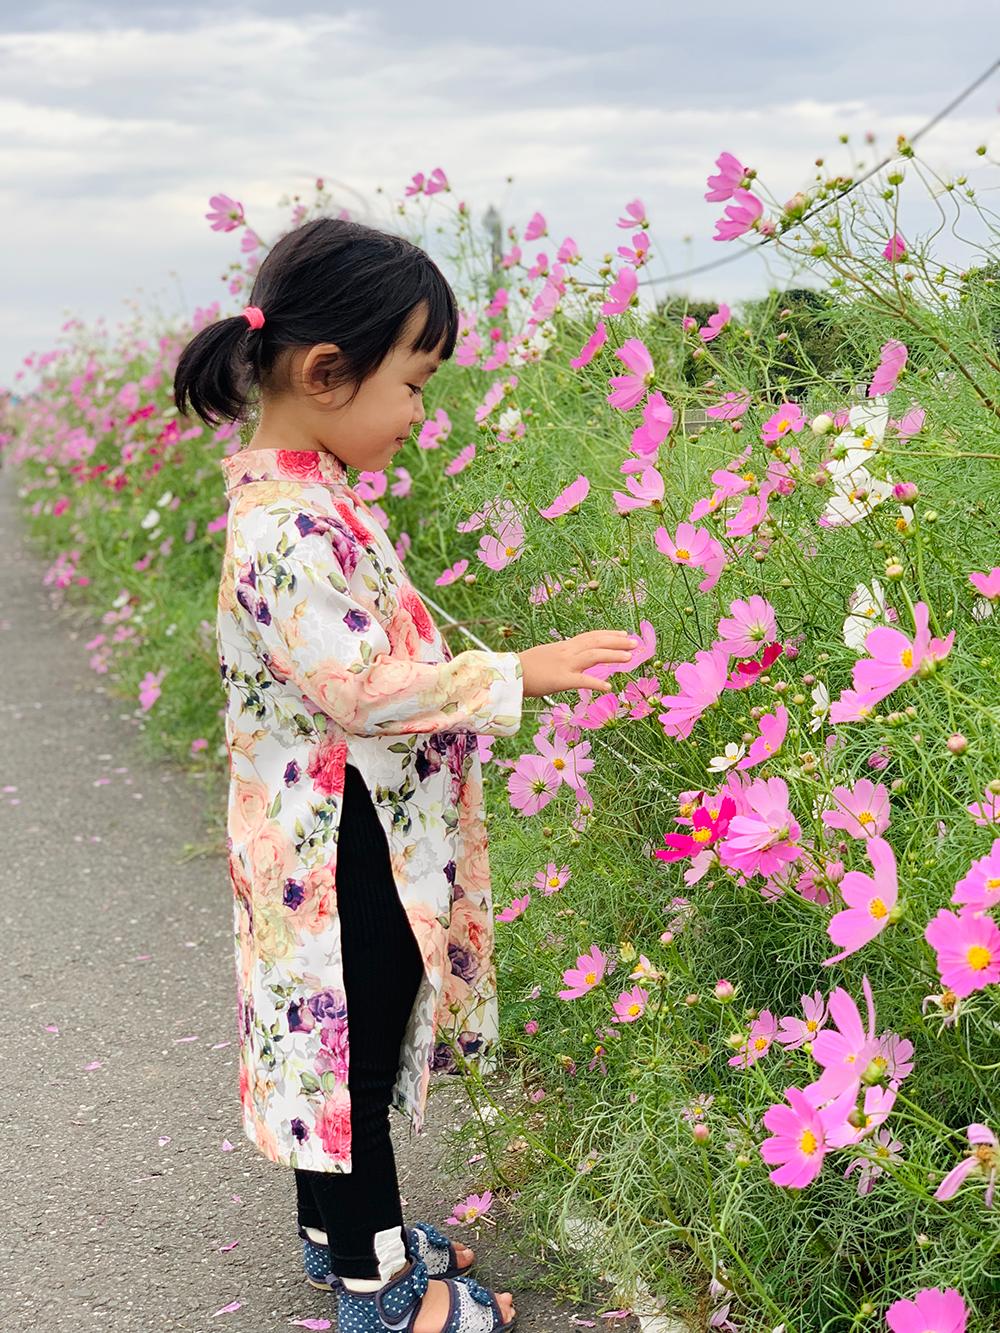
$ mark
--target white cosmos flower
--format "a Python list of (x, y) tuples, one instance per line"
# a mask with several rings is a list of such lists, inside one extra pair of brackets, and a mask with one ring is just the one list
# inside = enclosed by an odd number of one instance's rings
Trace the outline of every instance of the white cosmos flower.
[(511, 432), (516, 426), (520, 424), (522, 419), (519, 407), (510, 407), (500, 414), (497, 420), (497, 426), (499, 431), (507, 433)]
[(873, 578), (871, 587), (861, 584), (857, 585), (849, 600), (850, 613), (844, 621), (843, 636), (845, 644), (857, 652), (863, 651), (866, 636), (876, 623), (884, 623), (886, 618), (886, 605), (884, 592), (880, 583)]
[(846, 464), (849, 470), (862, 466), (877, 452), (884, 438), (889, 418), (888, 399), (885, 394), (853, 407), (849, 410), (849, 425), (836, 436), (830, 449), (835, 455), (841, 447), (847, 451), (842, 458), (835, 458), (834, 462)]
[(993, 606), (990, 600), (985, 598), (976, 598), (973, 604), (972, 611), (972, 616), (978, 623), (993, 615)]
[(822, 727), (828, 715), (831, 701), (828, 689), (824, 682), (819, 682), (810, 693), (815, 703), (811, 709), (812, 719), (809, 724), (809, 731), (818, 732)]
[(726, 745), (723, 756), (714, 756), (707, 765), (709, 772), (718, 773), (724, 772), (736, 765), (746, 754), (746, 749), (744, 745), (733, 742)]
[(834, 485), (834, 493), (821, 514), (821, 525), (830, 527), (852, 525), (867, 517), (892, 494), (892, 481), (887, 477), (884, 481), (876, 478), (863, 466), (851, 466), (844, 460), (830, 460), (827, 466), (827, 471)]
[(154, 508), (149, 510), (142, 520), (140, 525), (143, 529), (148, 530), (156, 527), (160, 520), (160, 516), (158, 510)]

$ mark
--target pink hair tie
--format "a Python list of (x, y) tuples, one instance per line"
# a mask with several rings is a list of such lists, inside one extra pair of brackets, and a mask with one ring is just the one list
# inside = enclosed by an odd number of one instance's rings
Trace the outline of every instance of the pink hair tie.
[(259, 307), (253, 306), (248, 306), (241, 312), (247, 320), (251, 329), (258, 330), (264, 325), (265, 319), (263, 312)]

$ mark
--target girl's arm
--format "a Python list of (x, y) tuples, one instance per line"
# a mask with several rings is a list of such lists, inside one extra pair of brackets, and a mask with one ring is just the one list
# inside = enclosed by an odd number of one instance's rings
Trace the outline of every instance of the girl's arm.
[(516, 734), (520, 727), (523, 698), (522, 666), (517, 652), (463, 651), (447, 662), (425, 663), (392, 653), (390, 640), (378, 619), (350, 595), (347, 582), (328, 538), (306, 538), (308, 564), (294, 554), (281, 554), (272, 570), (258, 571), (255, 587), (244, 581), (237, 586), (234, 612), (276, 680), (293, 682), (305, 698), (346, 732), (361, 736), (402, 735), (463, 730), (499, 736)]

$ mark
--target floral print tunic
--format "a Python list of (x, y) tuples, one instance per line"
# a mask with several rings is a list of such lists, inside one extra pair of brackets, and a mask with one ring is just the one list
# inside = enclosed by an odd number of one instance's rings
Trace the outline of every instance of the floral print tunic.
[(233, 892), (242, 1114), (246, 1136), (271, 1160), (302, 1170), (351, 1171), (348, 1025), (335, 883), (346, 762), (360, 770), (386, 835), (395, 884), (423, 958), (424, 972), (403, 1041), (391, 1105), (411, 1119), (411, 1135), (422, 1129), (431, 1071), (458, 1072), (451, 1041), (483, 1074), (494, 1070), (498, 1025), (491, 889), (477, 733), (512, 736), (520, 728), (523, 694), (520, 658), (515, 652), (466, 651), (452, 656), (378, 520), (347, 484), (345, 466), (330, 452), (271, 449), (246, 449), (220, 460), (229, 500), (227, 538), (218, 596), (217, 648), (228, 705), (225, 725), (230, 773), (226, 844)]

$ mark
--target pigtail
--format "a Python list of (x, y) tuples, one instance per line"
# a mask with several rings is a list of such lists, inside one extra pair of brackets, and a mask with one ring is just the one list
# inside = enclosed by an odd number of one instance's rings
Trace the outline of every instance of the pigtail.
[(243, 314), (215, 321), (201, 329), (183, 349), (174, 376), (174, 397), (179, 412), (188, 416), (188, 406), (209, 425), (214, 426), (241, 418), (247, 410), (247, 394), (252, 381), (247, 343), (248, 337), (260, 338), (260, 331), (251, 329)]

